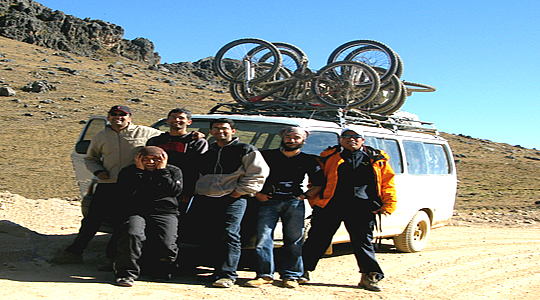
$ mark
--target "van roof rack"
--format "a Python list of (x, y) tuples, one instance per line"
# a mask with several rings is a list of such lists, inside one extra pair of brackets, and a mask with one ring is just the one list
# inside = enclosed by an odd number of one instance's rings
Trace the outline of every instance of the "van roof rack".
[(410, 116), (390, 115), (381, 115), (373, 113), (368, 113), (355, 109), (349, 109), (331, 108), (316, 104), (275, 102), (253, 103), (245, 103), (229, 102), (227, 103), (219, 103), (210, 110), (208, 114), (230, 114), (253, 115), (288, 117), (295, 117), (334, 122), (345, 128), (347, 124), (353, 124), (376, 127), (380, 127), (396, 131), (400, 130), (417, 132), (421, 132), (439, 135), (439, 132), (432, 122), (421, 121), (416, 118)]

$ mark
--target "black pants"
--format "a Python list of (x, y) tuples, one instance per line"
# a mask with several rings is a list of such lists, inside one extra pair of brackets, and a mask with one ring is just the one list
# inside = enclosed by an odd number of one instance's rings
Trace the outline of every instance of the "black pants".
[(379, 279), (383, 279), (384, 274), (375, 257), (375, 251), (372, 242), (376, 216), (361, 200), (342, 201), (338, 202), (332, 199), (325, 208), (315, 206), (312, 214), (311, 227), (308, 233), (308, 237), (303, 247), (303, 258), (305, 270), (310, 271), (315, 270), (317, 263), (330, 245), (333, 237), (343, 221), (349, 234), (355, 257), (361, 273), (377, 272)]
[[(108, 218), (112, 220), (116, 213), (116, 203), (118, 198), (116, 197), (117, 189), (117, 184), (113, 183), (101, 183), (97, 185), (96, 190), (93, 196), (92, 201), (89, 207), (87, 216), (81, 221), (81, 226), (75, 239), (71, 245), (67, 247), (65, 251), (76, 254), (82, 254), (87, 247), (89, 243), (98, 231), (104, 221)], [(116, 256), (116, 247), (119, 236), (117, 227), (119, 226), (118, 222), (115, 220), (113, 224), (113, 233), (107, 245), (106, 254), (107, 258), (112, 259)]]
[(153, 274), (170, 273), (172, 268), (172, 264), (176, 259), (178, 248), (176, 243), (178, 226), (178, 219), (177, 214), (165, 213), (166, 214), (136, 215), (131, 215), (126, 222), (122, 224), (122, 233), (118, 243), (118, 253), (115, 261), (116, 277), (121, 278), (129, 277), (135, 279), (139, 277), (141, 268), (138, 261), (142, 254), (143, 250), (143, 242), (149, 239), (145, 244), (145, 253), (147, 250), (151, 253), (145, 256), (148, 264), (154, 266)]

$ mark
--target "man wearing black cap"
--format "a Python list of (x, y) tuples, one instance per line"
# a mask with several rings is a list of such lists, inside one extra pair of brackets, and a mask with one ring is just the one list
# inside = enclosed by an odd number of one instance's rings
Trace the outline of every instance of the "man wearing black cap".
[[(302, 246), (304, 233), (305, 205), (304, 201), (311, 195), (317, 194), (324, 187), (325, 179), (324, 174), (315, 156), (303, 153), (301, 149), (304, 145), (309, 132), (299, 127), (286, 127), (279, 132), (282, 139), (280, 148), (260, 152), (270, 168), (270, 175), (266, 180), (262, 191), (257, 193), (256, 197), (260, 202), (257, 223), (257, 241), (256, 245), (257, 267), (257, 278), (246, 283), (250, 287), (258, 287), (273, 283), (275, 269), (273, 252), (274, 248), (273, 234), (280, 217), (283, 225), (283, 260), (281, 268), (278, 268), (284, 287), (289, 288), (298, 288), (298, 279), (303, 275)], [(302, 184), (307, 173), (312, 187), (304, 193), (302, 189)]]
[[(122, 105), (114, 105), (108, 112), (107, 120), (108, 124), (105, 129), (97, 133), (92, 139), (84, 159), (87, 169), (98, 177), (98, 183), (89, 208), (88, 213), (82, 221), (78, 234), (73, 243), (51, 261), (55, 263), (82, 263), (82, 254), (90, 241), (95, 235), (107, 216), (114, 216), (117, 212), (117, 187), (116, 183), (118, 174), (122, 168), (134, 163), (134, 158), (139, 149), (145, 146), (148, 139), (163, 132), (150, 127), (132, 124), (132, 114), (129, 107)], [(117, 237), (114, 232), (107, 247), (107, 257), (109, 264), (105, 265), (103, 269), (110, 269), (116, 252), (116, 243)]]
[(118, 245), (118, 251), (115, 263), (115, 273), (117, 285), (131, 287), (140, 274), (140, 267), (138, 261), (142, 254), (143, 242), (148, 239), (152, 241), (144, 246), (151, 250), (146, 262), (151, 263), (154, 275), (161, 279), (170, 279), (173, 264), (179, 251), (176, 243), (178, 223), (178, 197), (182, 190), (182, 172), (178, 167), (168, 164), (168, 154), (162, 149), (155, 146), (148, 146), (141, 149), (135, 157), (135, 164), (123, 168), (118, 176), (118, 189), (122, 195), (120, 204), (123, 208), (119, 217), (122, 224), (121, 236)]
[(388, 161), (390, 157), (383, 151), (364, 145), (365, 139), (358, 131), (350, 128), (344, 128), (340, 134), (339, 145), (325, 149), (320, 156), (327, 182), (322, 193), (315, 195), (309, 199), (313, 207), (311, 226), (308, 236), (303, 248), (303, 259), (306, 272), (300, 280), (305, 283), (310, 280), (307, 271), (314, 271), (319, 260), (331, 243), (333, 236), (343, 221), (346, 226), (361, 275), (359, 287), (373, 291), (383, 290), (378, 284), (385, 276), (375, 257), (375, 251), (372, 242), (374, 228), (377, 214), (390, 214), (396, 210), (396, 193), (394, 183), (395, 174)]

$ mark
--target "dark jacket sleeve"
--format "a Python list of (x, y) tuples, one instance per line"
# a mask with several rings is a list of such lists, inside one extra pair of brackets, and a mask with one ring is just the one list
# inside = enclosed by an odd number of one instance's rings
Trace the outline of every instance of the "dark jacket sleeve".
[(155, 170), (153, 175), (158, 185), (160, 190), (165, 196), (176, 197), (180, 195), (182, 191), (183, 187), (183, 180), (182, 171), (177, 167), (171, 165), (167, 165), (167, 168), (163, 169)]

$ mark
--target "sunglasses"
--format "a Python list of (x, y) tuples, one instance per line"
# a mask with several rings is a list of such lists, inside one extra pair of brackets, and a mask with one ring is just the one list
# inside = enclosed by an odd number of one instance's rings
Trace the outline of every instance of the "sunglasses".
[(116, 113), (112, 112), (114, 113), (109, 113), (110, 116), (127, 116), (128, 114), (124, 112), (118, 113)]
[(362, 136), (360, 135), (342, 135), (341, 138), (362, 138)]

